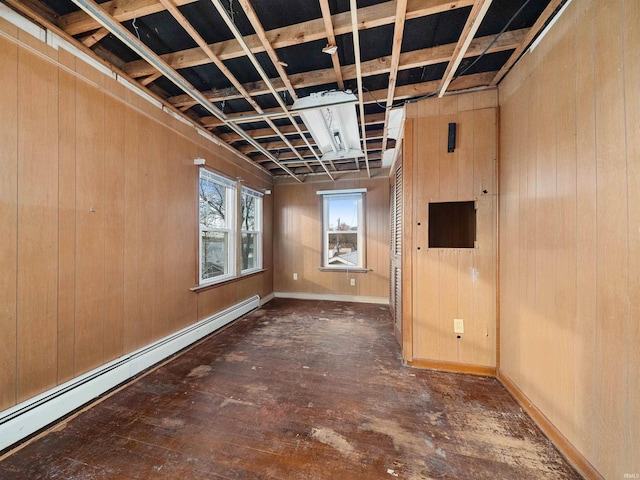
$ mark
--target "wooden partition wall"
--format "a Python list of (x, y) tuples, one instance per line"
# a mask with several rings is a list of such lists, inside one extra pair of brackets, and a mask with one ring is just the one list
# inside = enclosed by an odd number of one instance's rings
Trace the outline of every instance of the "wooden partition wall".
[(197, 168), (193, 164), (194, 157), (204, 157), (208, 165), (233, 178), (241, 176), (250, 187), (271, 187), (270, 177), (197, 133), (194, 128), (179, 121), (61, 48), (54, 49), (0, 18), (0, 86), (0, 216), (2, 223), (0, 250), (0, 411), (256, 294), (263, 296), (272, 292), (271, 197), (265, 197), (265, 272), (197, 294), (189, 290), (197, 282), (198, 216)]
[[(407, 106), (403, 162), (403, 255), (402, 260), (403, 282), (403, 351), (405, 359), (416, 365), (447, 368), (482, 373), (494, 373), (496, 364), (496, 257), (497, 183), (496, 179), (497, 91), (489, 91), (421, 101)], [(429, 248), (429, 202), (476, 201), (476, 248)], [(448, 153), (448, 123), (455, 123), (457, 134), (455, 151)], [(464, 333), (459, 335), (454, 332), (454, 319), (464, 319)]]
[[(311, 178), (302, 183), (288, 181), (276, 183), (274, 190), (274, 262), (277, 267), (274, 272), (274, 292), (314, 296), (321, 295), (325, 298), (336, 296), (363, 301), (389, 302), (389, 188), (387, 175), (376, 178), (358, 178), (353, 175), (344, 174), (335, 182), (319, 178), (315, 181)], [(316, 194), (317, 190), (345, 189), (366, 188), (364, 204), (365, 211), (366, 265), (368, 272), (327, 271), (320, 270), (322, 259), (322, 197)], [(355, 285), (351, 285), (351, 279), (355, 279)], [(298, 280), (292, 279), (295, 272)]]
[(640, 470), (640, 252), (640, 2), (617, 0), (574, 0), (536, 49), (526, 54), (500, 85), (501, 191), (500, 227), (501, 371), (606, 479), (638, 478)]

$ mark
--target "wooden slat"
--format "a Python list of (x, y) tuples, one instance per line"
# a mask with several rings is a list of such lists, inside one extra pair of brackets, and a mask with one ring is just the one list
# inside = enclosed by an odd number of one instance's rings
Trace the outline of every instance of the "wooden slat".
[(357, 0), (350, 0), (351, 23), (355, 63), (356, 69), (357, 91), (359, 103), (359, 118), (362, 151), (364, 152), (365, 163), (368, 177), (371, 177), (368, 155), (367, 136), (366, 136), (364, 104), (363, 78), (361, 68), (361, 57), (358, 25), (357, 4)]
[[(330, 9), (328, 0), (320, 0), (320, 5), (328, 42), (327, 46), (331, 45), (335, 46), (337, 45), (332, 22)], [(344, 82), (341, 70), (339, 57), (336, 51), (331, 57), (334, 72), (335, 72), (336, 81), (340, 90), (344, 90)]]
[(476, 0), (467, 19), (460, 36), (451, 59), (448, 64), (443, 77), (438, 96), (442, 97), (445, 93), (460, 63), (465, 56), (468, 49), (493, 0)]
[(90, 48), (101, 40), (105, 37), (110, 33), (106, 28), (102, 27), (90, 34), (80, 40), (85, 46)]
[[(25, 48), (20, 48), (18, 54), (18, 99), (17, 126), (19, 134), (18, 143), (17, 199), (18, 203), (17, 228), (18, 235), (17, 262), (17, 402), (22, 401), (55, 386), (57, 381), (57, 315), (58, 261), (58, 186), (56, 181), (50, 181), (58, 178), (58, 78), (56, 66)], [(31, 41), (26, 33), (19, 32), (20, 40)]]
[(280, 62), (274, 47), (270, 42), (262, 25), (251, 3), (247, 0), (238, 0), (242, 6), (245, 14), (246, 15), (261, 43), (265, 51), (271, 60), (273, 65), (278, 73), (279, 77), (283, 82), (289, 94), (293, 100), (298, 99), (297, 94), (288, 76)]
[(386, 101), (386, 116), (384, 125), (383, 144), (382, 151), (386, 150), (387, 142), (388, 125), (390, 112), (389, 111), (393, 104), (400, 59), (400, 55), (403, 37), (406, 14), (407, 0), (398, 0), (396, 8), (396, 20), (394, 26), (394, 37), (392, 43), (392, 50), (391, 61), (388, 84), (388, 91)]
[[(18, 48), (16, 44), (2, 35), (0, 39), (0, 82), (3, 86), (4, 93), (0, 98), (0, 132), (0, 172), (0, 216), (3, 220), (3, 233), (0, 237), (0, 303), (2, 310), (0, 317), (0, 337), (5, 339), (6, 345), (15, 345), (17, 332), (17, 257), (18, 227), (17, 222), (18, 200), (18, 123), (16, 119), (18, 115)], [(16, 376), (17, 360), (15, 348), (0, 348), (0, 411), (16, 404)], [(16, 28), (0, 19), (0, 30), (15, 34)]]
[[(273, 48), (278, 49), (297, 45), (301, 43), (326, 39), (326, 32), (322, 18), (271, 30), (266, 33), (268, 39)], [(445, 12), (453, 9), (466, 7), (473, 4), (473, 0), (409, 0), (407, 10), (407, 20)], [(390, 24), (395, 21), (395, 6), (392, 1), (358, 9), (359, 29), (368, 29)], [(207, 56), (199, 48), (175, 52), (162, 58), (174, 68), (181, 69), (208, 63)], [(223, 60), (240, 57), (245, 54), (236, 41), (230, 40), (217, 44), (211, 45), (212, 50)], [(349, 11), (331, 16), (335, 35), (351, 34), (351, 19)], [(153, 73), (145, 61), (130, 63), (124, 71), (133, 76), (143, 76)], [(255, 54), (264, 51), (259, 39), (254, 35), (249, 35), (244, 38)], [(93, 30), (101, 26), (91, 19), (87, 31)], [(130, 20), (134, 16), (121, 17), (115, 16), (119, 21)], [(75, 34), (83, 32), (65, 29), (68, 33)], [(107, 4), (102, 4), (105, 9)], [(145, 2), (150, 0), (138, 0)], [(84, 26), (81, 31), (88, 27)]]
[[(449, 44), (440, 46), (408, 52), (400, 53), (398, 69), (403, 70), (437, 64), (448, 61), (452, 54), (455, 44)], [(292, 82), (296, 88), (303, 88), (332, 83), (335, 75), (333, 69), (324, 69), (290, 75)], [(523, 29), (505, 33), (487, 52), (492, 53), (516, 48), (528, 29)], [(389, 56), (360, 63), (364, 76), (370, 76), (389, 73), (391, 68), (391, 62)], [(242, 94), (234, 87), (230, 87), (204, 92), (205, 96), (212, 102), (219, 102), (226, 99), (242, 98)], [(468, 56), (479, 55), (484, 48), (493, 40), (494, 36), (487, 36), (474, 40), (467, 52)], [(258, 81), (242, 85), (252, 95), (261, 95), (269, 93), (269, 89), (264, 82)], [(179, 95), (167, 99), (177, 107), (190, 106), (196, 104), (189, 95)], [(347, 65), (342, 67), (343, 76), (345, 80), (357, 79), (355, 65)], [(284, 90), (284, 84), (276, 78), (271, 81), (278, 91)], [(154, 73), (151, 68), (150, 73)]]

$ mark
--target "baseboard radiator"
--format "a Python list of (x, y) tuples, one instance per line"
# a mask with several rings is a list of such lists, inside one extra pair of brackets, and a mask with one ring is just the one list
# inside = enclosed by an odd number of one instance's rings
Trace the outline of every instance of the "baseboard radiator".
[(164, 338), (150, 344), (134, 352), (112, 361), (0, 413), (0, 451), (4, 450), (54, 422), (101, 395), (192, 344), (260, 306), (260, 297), (256, 295)]

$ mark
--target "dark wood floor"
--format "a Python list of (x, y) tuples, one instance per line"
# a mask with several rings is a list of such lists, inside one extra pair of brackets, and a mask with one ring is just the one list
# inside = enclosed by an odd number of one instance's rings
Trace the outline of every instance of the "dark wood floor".
[(276, 299), (69, 421), (0, 462), (0, 479), (396, 479), (579, 479), (577, 475), (495, 379), (412, 369), (401, 366), (399, 349), (393, 336), (388, 308), (372, 305)]

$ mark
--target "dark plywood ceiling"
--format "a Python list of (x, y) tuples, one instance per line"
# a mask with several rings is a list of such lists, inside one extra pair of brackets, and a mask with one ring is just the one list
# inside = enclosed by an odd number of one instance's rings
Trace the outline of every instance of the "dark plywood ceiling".
[[(24, 14), (54, 25), (163, 100), (274, 176), (293, 176), (299, 179), (312, 173), (333, 177), (345, 171), (360, 171), (372, 176), (386, 165), (382, 157), (396, 145), (389, 133), (390, 110), (426, 97), (495, 87), (560, 9), (565, 0), (104, 0), (1, 0)], [(358, 98), (357, 108), (363, 157), (324, 161), (305, 125), (290, 107), (296, 99), (327, 90), (351, 90)], [(337, 48), (333, 55), (321, 52), (329, 44)]]

